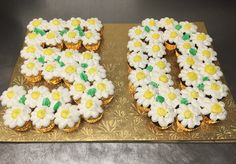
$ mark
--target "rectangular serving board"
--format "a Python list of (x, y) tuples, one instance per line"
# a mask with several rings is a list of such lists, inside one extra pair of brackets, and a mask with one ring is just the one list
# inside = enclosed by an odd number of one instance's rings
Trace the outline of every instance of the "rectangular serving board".
[[(40, 133), (33, 130), (21, 133), (10, 129), (4, 126), (2, 117), (5, 109), (1, 108), (0, 113), (0, 142), (139, 142), (181, 142), (212, 143), (217, 142), (224, 143), (228, 143), (236, 142), (236, 107), (231, 93), (225, 98), (222, 100), (225, 102), (228, 115), (226, 120), (213, 125), (209, 125), (203, 124), (198, 130), (191, 132), (184, 132), (178, 129), (175, 125), (166, 130), (160, 130), (154, 126), (146, 115), (142, 115), (136, 112), (134, 108), (134, 99), (129, 94), (127, 89), (128, 87), (127, 54), (128, 30), (136, 24), (105, 24), (102, 43), (99, 52), (102, 59), (101, 64), (106, 68), (108, 79), (112, 80), (115, 86), (115, 93), (113, 101), (108, 106), (105, 110), (103, 118), (98, 122), (94, 124), (89, 124), (83, 121), (77, 132), (70, 133), (66, 133), (55, 128), (54, 130), (48, 133)], [(19, 57), (12, 75), (10, 86), (15, 85), (22, 85), (28, 89), (33, 86), (27, 83), (20, 72), (20, 67), (23, 62), (23, 59)], [(195, 22), (198, 27), (198, 31), (203, 32), (207, 32), (203, 22)], [(176, 61), (171, 61), (172, 67), (172, 73), (175, 73)], [(224, 77), (223, 80), (225, 84)]]

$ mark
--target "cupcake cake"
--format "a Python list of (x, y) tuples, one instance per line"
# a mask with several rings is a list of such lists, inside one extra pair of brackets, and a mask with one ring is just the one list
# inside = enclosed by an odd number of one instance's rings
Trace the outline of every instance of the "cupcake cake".
[(101, 39), (100, 35), (97, 31), (93, 30), (89, 30), (89, 31), (84, 32), (84, 36), (82, 36), (82, 39), (81, 37), (83, 45), (87, 50), (91, 51), (95, 51), (99, 48)]

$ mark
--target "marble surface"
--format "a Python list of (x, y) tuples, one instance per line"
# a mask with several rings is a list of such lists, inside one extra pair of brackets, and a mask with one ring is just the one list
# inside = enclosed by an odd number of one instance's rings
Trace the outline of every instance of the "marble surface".
[[(232, 93), (236, 98), (236, 87), (235, 83), (236, 79), (234, 68), (236, 59), (235, 50), (235, 44), (234, 40), (236, 36), (235, 27), (236, 23), (235, 14), (236, 1), (225, 1), (221, 0), (209, 1), (200, 0), (196, 1), (185, 0), (181, 1), (161, 0), (128, 0), (92, 0), (88, 1), (84, 0), (72, 0), (68, 1), (62, 0), (42, 0), (38, 1), (22, 0), (13, 0), (9, 1), (2, 1), (0, 8), (0, 17), (1, 23), (0, 30), (1, 34), (0, 45), (0, 92), (7, 88), (11, 74), (23, 42), (26, 30), (25, 28), (28, 22), (35, 17), (42, 17), (49, 19), (56, 17), (60, 17), (66, 19), (75, 16), (79, 16), (83, 18), (94, 16), (98, 17), (105, 23), (137, 23), (147, 17), (161, 18), (166, 16), (173, 17), (178, 20), (200, 21), (204, 21), (208, 29), (209, 33), (214, 39), (213, 45), (218, 53), (218, 58)], [(29, 143), (25, 144), (9, 143), (0, 143), (0, 163), (18, 164), (37, 163), (209, 163), (220, 164), (225, 163), (236, 163), (236, 144), (188, 144), (180, 143), (176, 144), (158, 143)]]

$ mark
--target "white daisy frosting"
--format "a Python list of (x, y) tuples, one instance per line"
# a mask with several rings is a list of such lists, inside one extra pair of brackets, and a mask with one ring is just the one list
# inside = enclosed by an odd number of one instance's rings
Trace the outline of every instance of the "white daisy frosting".
[(128, 42), (128, 46), (127, 46), (130, 52), (134, 51), (135, 52), (139, 52), (139, 51), (143, 52), (146, 46), (146, 44), (140, 40), (136, 39), (132, 40), (131, 40)]
[(28, 92), (25, 97), (26, 97), (26, 99), (25, 104), (31, 108), (35, 108), (36, 106), (41, 104), (44, 97), (46, 97), (49, 93), (49, 89), (47, 87), (43, 86), (38, 86), (40, 87), (34, 86), (32, 89), (28, 90)]
[(103, 98), (107, 98), (112, 95), (114, 94), (114, 86), (110, 80), (104, 79), (99, 79), (101, 80), (96, 80), (93, 84), (93, 85), (96, 89), (96, 91), (95, 95), (98, 99)]
[(182, 68), (180, 69), (186, 69), (193, 68), (200, 64), (201, 63), (198, 58), (197, 56), (193, 56), (188, 54), (184, 54), (180, 55), (177, 59), (177, 63), (178, 62), (180, 67)]
[(190, 105), (180, 105), (179, 109), (177, 111), (178, 115), (177, 116), (178, 121), (185, 127), (191, 129), (197, 127), (195, 126), (200, 126), (201, 122), (202, 118), (203, 119), (201, 115), (200, 108), (197, 107), (193, 105), (189, 104)]
[(30, 22), (27, 26), (27, 29), (30, 31), (32, 31), (36, 28), (44, 30), (47, 30), (48, 28), (48, 22), (47, 21), (42, 19), (43, 18), (38, 18), (34, 19), (31, 21)]
[(28, 45), (41, 45), (43, 42), (43, 37), (40, 35), (33, 32), (31, 32), (27, 34), (25, 38), (25, 43)]
[(28, 45), (26, 46), (22, 49), (20, 53), (22, 58), (27, 59), (34, 59), (39, 57), (42, 51), (42, 47), (37, 45)]
[(209, 48), (205, 46), (201, 46), (198, 48), (198, 52), (197, 55), (200, 60), (206, 62), (210, 62), (215, 61), (217, 60), (216, 55), (217, 57), (217, 53), (211, 48)]
[(173, 18), (165, 17), (166, 18), (161, 18), (159, 21), (159, 22), (161, 28), (165, 28), (166, 30), (170, 30), (175, 28), (176, 23), (177, 25), (177, 20), (176, 22)]
[(62, 38), (60, 34), (59, 33), (59, 32), (54, 31), (50, 31), (48, 32), (43, 36), (43, 40), (46, 44), (47, 45), (56, 46), (57, 44), (61, 44), (62, 42)]
[(163, 41), (163, 32), (161, 31), (150, 31), (147, 35), (146, 33), (147, 37), (145, 39), (146, 43), (147, 42), (153, 43), (151, 42), (158, 43), (163, 43), (164, 39)]
[(165, 58), (159, 59), (161, 58), (150, 58), (149, 61), (150, 64), (148, 65), (151, 65), (153, 67), (153, 71), (163, 73), (169, 73), (171, 70), (170, 65)]
[(218, 101), (215, 99), (205, 99), (205, 101), (204, 108), (200, 110), (203, 115), (207, 115), (211, 120), (216, 121), (220, 120), (224, 120), (226, 119), (227, 111), (225, 109), (225, 104), (223, 102), (219, 101)]
[(212, 41), (212, 38), (208, 35), (204, 33), (200, 33), (199, 32), (195, 33), (192, 33), (191, 38), (193, 43), (195, 44), (199, 47), (204, 45), (206, 46), (210, 46)]
[(83, 44), (83, 45), (87, 45), (96, 44), (101, 40), (100, 34), (97, 32), (93, 30), (89, 30), (89, 31), (84, 32), (84, 36), (82, 36), (82, 39), (81, 37)]
[(97, 80), (102, 79), (106, 77), (106, 71), (103, 66), (97, 64), (95, 65), (94, 63), (93, 65), (89, 65), (85, 70), (86, 75), (87, 73), (88, 79), (90, 82)]
[(164, 85), (165, 87), (165, 85), (172, 86), (174, 84), (172, 80), (170, 75), (165, 73), (162, 73), (157, 71), (157, 72), (154, 71), (150, 73), (151, 79), (153, 81), (162, 86)]
[(25, 60), (23, 65), (21, 67), (21, 73), (27, 76), (36, 76), (41, 72), (42, 68), (42, 64), (37, 61), (39, 60), (33, 59), (27, 59), (29, 60)]
[(79, 42), (81, 39), (81, 38), (79, 34), (76, 30), (69, 30), (68, 32), (63, 35), (63, 40), (66, 42), (70, 43), (74, 43), (74, 44)]
[(197, 66), (196, 66), (200, 72), (203, 76), (207, 76), (210, 79), (219, 80), (220, 78), (223, 74), (221, 71), (219, 66), (217, 66), (211, 62), (206, 62), (208, 63), (201, 63)]
[(192, 69), (182, 69), (179, 75), (179, 78), (183, 79), (181, 80), (185, 82), (185, 85), (190, 86), (196, 86), (200, 83), (202, 82), (202, 76), (199, 72)]
[(150, 81), (150, 74), (147, 70), (135, 69), (137, 70), (132, 70), (129, 75), (128, 78), (130, 82), (134, 85), (134, 87), (142, 86), (148, 84)]
[(36, 129), (48, 127), (50, 124), (52, 120), (53, 122), (54, 118), (54, 110), (48, 107), (43, 106), (43, 107), (40, 106), (35, 109), (34, 110), (31, 114), (31, 119), (32, 123), (36, 128)]
[(181, 97), (186, 99), (190, 102), (189, 103), (196, 105), (194, 106), (202, 106), (202, 101), (204, 100), (205, 96), (205, 95), (202, 91), (197, 89), (198, 88), (187, 87), (181, 90)]
[(196, 33), (197, 31), (197, 26), (193, 23), (191, 23), (187, 21), (183, 21), (179, 23), (181, 26), (181, 27), (180, 31), (184, 33)]
[(166, 53), (165, 50), (165, 46), (164, 48), (163, 44), (159, 43), (150, 43), (150, 44), (146, 46), (146, 51), (148, 55), (148, 56), (156, 58), (159, 57), (159, 58), (163, 57)]
[(11, 107), (7, 109), (3, 117), (4, 122), (4, 126), (5, 125), (11, 128), (21, 127), (25, 125), (26, 122), (30, 120), (30, 114), (31, 110), (27, 106), (20, 104), (15, 104), (14, 107)]
[(102, 31), (101, 30), (103, 26), (102, 23), (99, 19), (95, 18), (90, 18), (86, 20), (85, 24), (88, 30)]
[(55, 18), (51, 20), (50, 20), (48, 24), (48, 28), (52, 31), (61, 31), (65, 29), (66, 25), (65, 21), (60, 18)]
[(147, 18), (143, 20), (141, 24), (142, 24), (143, 27), (147, 26), (152, 30), (158, 30), (159, 27), (157, 26), (159, 25), (158, 20), (156, 20), (153, 18)]
[(88, 95), (84, 94), (81, 98), (81, 102), (78, 106), (78, 108), (81, 110), (79, 111), (82, 116), (86, 119), (92, 118), (96, 118), (100, 115), (99, 114), (103, 113), (103, 109), (101, 108), (102, 102), (102, 101), (95, 97), (92, 97)]
[(63, 105), (59, 107), (55, 115), (55, 119), (54, 122), (58, 127), (59, 129), (63, 129), (69, 127), (69, 128), (73, 128), (76, 124), (77, 123), (80, 121), (80, 114), (78, 110), (78, 107), (74, 105), (68, 104), (63, 104)]
[(148, 116), (151, 117), (152, 122), (158, 123), (161, 127), (166, 127), (174, 122), (174, 121), (176, 114), (174, 110), (170, 108), (169, 107), (166, 103), (161, 103), (163, 104), (158, 103), (154, 103), (151, 105), (151, 109), (148, 113)]
[(1, 97), (0, 98), (2, 106), (12, 107), (17, 104), (19, 104), (19, 102), (18, 102), (20, 98), (26, 94), (26, 92), (24, 88), (21, 86), (15, 85), (11, 87), (10, 87), (2, 93)]
[(75, 62), (71, 63), (73, 62), (69, 63), (65, 63), (65, 67), (64, 65), (61, 69), (60, 75), (61, 73), (61, 77), (70, 82), (70, 83), (74, 82), (75, 78), (79, 76), (82, 71), (82, 70), (79, 65), (79, 64)]
[(141, 52), (133, 52), (129, 54), (128, 57), (128, 62), (130, 66), (136, 69), (139, 68), (143, 69), (144, 68), (145, 68), (148, 62), (147, 58), (148, 58), (146, 55)]
[(53, 105), (59, 101), (60, 102), (63, 104), (63, 103), (67, 103), (71, 101), (70, 93), (68, 89), (63, 87), (64, 86), (61, 86), (56, 89), (53, 89), (50, 94), (49, 97), (50, 100), (52, 104)]
[(90, 83), (89, 82), (85, 82), (79, 78), (76, 78), (76, 79), (72, 85), (70, 87), (70, 93), (72, 96), (74, 100), (76, 100), (80, 99), (83, 94), (86, 93), (86, 92), (90, 86)]
[(94, 63), (95, 65), (98, 64), (101, 58), (98, 53), (93, 52), (89, 51), (87, 51), (83, 52), (80, 56), (79, 54), (79, 62), (82, 63), (87, 63), (89, 64)]
[(177, 43), (179, 40), (180, 34), (181, 36), (180, 32), (174, 29), (170, 30), (167, 30), (165, 31), (163, 36), (165, 41), (167, 41), (171, 43)]
[(71, 19), (67, 21), (66, 25), (69, 29), (73, 30), (79, 26), (80, 27), (83, 29), (85, 25), (85, 20), (81, 19), (83, 18), (78, 17), (76, 18), (72, 17)]
[(159, 94), (164, 97), (166, 104), (168, 104), (169, 107), (173, 109), (174, 109), (179, 105), (180, 99), (180, 90), (178, 89), (174, 89), (176, 88), (166, 86), (163, 86), (158, 88), (159, 90)]
[(49, 61), (53, 61), (58, 57), (56, 56), (60, 55), (60, 50), (54, 47), (47, 47), (49, 48), (45, 48), (43, 49), (40, 57), (44, 58), (45, 63), (46, 62)]
[(144, 27), (138, 26), (134, 26), (136, 27), (133, 27), (129, 30), (128, 35), (130, 38), (131, 39), (144, 39), (146, 35), (145, 36), (145, 32), (143, 28)]
[(150, 86), (145, 85), (141, 87), (138, 87), (134, 96), (134, 97), (137, 102), (138, 105), (142, 105), (144, 107), (148, 107), (154, 102), (155, 102), (156, 91)]
[(42, 71), (43, 78), (46, 80), (50, 80), (54, 78), (60, 77), (60, 72), (61, 68), (59, 64), (57, 62), (49, 61), (50, 62), (46, 62), (43, 66)]
[(206, 81), (204, 84), (204, 93), (207, 95), (209, 95), (216, 99), (221, 99), (226, 96), (227, 96), (228, 92), (228, 87), (220, 81), (210, 80), (211, 81)]
[(187, 40), (185, 40), (185, 41), (180, 39), (176, 44), (178, 49), (181, 54), (184, 54), (189, 53), (190, 48), (194, 47), (194, 45), (191, 41)]

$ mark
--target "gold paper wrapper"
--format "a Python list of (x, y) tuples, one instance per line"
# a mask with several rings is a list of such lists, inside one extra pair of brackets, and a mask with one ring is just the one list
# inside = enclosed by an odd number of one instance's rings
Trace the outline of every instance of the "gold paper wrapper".
[[(191, 132), (186, 132), (177, 127), (175, 123), (169, 128), (165, 130), (161, 130), (156, 126), (149, 126), (152, 124), (151, 119), (144, 115), (138, 113), (134, 108), (135, 102), (133, 97), (128, 92), (128, 75), (127, 56), (128, 30), (136, 24), (105, 24), (103, 35), (103, 40), (98, 52), (101, 56), (101, 63), (105, 68), (107, 72), (107, 78), (113, 81), (115, 88), (115, 94), (113, 100), (109, 103), (104, 111), (102, 119), (94, 124), (90, 124), (83, 120), (80, 125), (78, 130), (72, 133), (67, 133), (56, 128), (47, 133), (39, 133), (34, 130), (31, 130), (23, 133), (15, 131), (4, 126), (2, 117), (4, 113), (4, 110), (0, 110), (0, 142), (73, 142), (104, 141), (108, 142), (115, 141), (121, 142), (124, 141), (135, 142), (139, 141), (164, 142), (202, 142), (206, 143), (211, 142), (236, 142), (236, 107), (231, 93), (223, 100), (226, 106), (226, 110), (228, 111), (227, 119), (216, 124), (209, 125), (203, 122), (199, 128)], [(20, 57), (16, 64), (10, 83), (11, 86), (15, 84), (24, 86), (28, 89), (35, 85), (24, 80), (24, 76), (20, 74), (20, 67), (24, 60)], [(175, 60), (171, 64), (172, 74), (178, 74), (178, 65)], [(199, 22), (197, 23), (199, 31), (206, 32), (204, 24), (205, 23)], [(175, 88), (179, 83), (179, 79), (172, 78), (175, 82)]]

